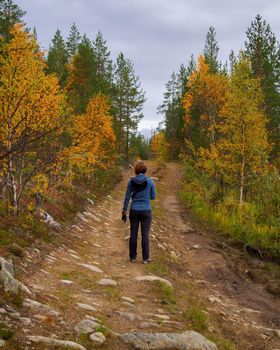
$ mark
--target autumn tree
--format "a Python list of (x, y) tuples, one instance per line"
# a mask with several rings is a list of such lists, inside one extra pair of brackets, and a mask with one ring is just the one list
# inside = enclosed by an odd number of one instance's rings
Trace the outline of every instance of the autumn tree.
[(166, 139), (165, 134), (163, 130), (160, 130), (153, 135), (150, 141), (151, 154), (153, 158), (155, 158), (158, 162), (163, 163), (169, 160), (169, 145)]
[(137, 129), (138, 124), (143, 116), (141, 112), (145, 101), (145, 94), (143, 90), (138, 76), (135, 75), (134, 66), (131, 60), (125, 58), (122, 52), (120, 53), (117, 60), (114, 77), (114, 93), (112, 98), (113, 102), (114, 118), (114, 124), (116, 132), (118, 153), (124, 155), (126, 160), (128, 161), (129, 151), (129, 144), (130, 138)]
[(226, 101), (221, 112), (222, 118), (222, 122), (219, 127), (221, 135), (221, 138), (211, 150), (210, 155), (216, 154), (215, 159), (224, 177), (228, 184), (232, 185), (236, 184), (239, 189), (239, 200), (241, 204), (244, 199), (244, 190), (247, 188), (251, 178), (262, 174), (267, 163), (269, 147), (267, 137), (266, 122), (266, 118), (262, 108), (263, 104), (263, 96), (260, 85), (259, 79), (253, 77), (249, 61), (242, 56), (236, 64), (231, 79), (230, 89), (227, 92)]
[(0, 101), (2, 108), (0, 116), (0, 156), (2, 171), (2, 193), (9, 192), (10, 204), (15, 214), (18, 212), (20, 200), (27, 185), (55, 161), (55, 143), (60, 132), (63, 110), (63, 97), (60, 92), (57, 78), (45, 74), (45, 63), (43, 57), (43, 53), (38, 50), (38, 46), (33, 37), (27, 34), (20, 25), (15, 25), (11, 31), (12, 38), (9, 43), (5, 44), (0, 60)]
[(223, 106), (228, 85), (228, 81), (226, 76), (218, 74), (212, 74), (209, 70), (209, 66), (204, 60), (203, 56), (199, 56), (198, 61), (198, 66), (189, 79), (187, 87), (187, 91), (183, 99), (183, 105), (186, 111), (185, 120), (185, 131), (187, 139), (193, 144), (195, 148), (203, 147), (206, 148), (214, 144), (218, 138), (218, 130), (220, 119), (220, 111)]
[(85, 114), (73, 116), (70, 129), (70, 133), (72, 138), (72, 146), (62, 152), (62, 156), (69, 164), (70, 174), (80, 174), (84, 176), (90, 176), (99, 168), (104, 168), (113, 163), (115, 152), (115, 135), (114, 135), (112, 118), (109, 113), (110, 107), (109, 101), (107, 97), (101, 94), (99, 94), (89, 100), (89, 102)]
[(247, 40), (245, 43), (246, 50), (245, 52), (251, 63), (254, 76), (260, 79), (262, 88), (264, 95), (264, 101), (265, 111), (268, 117), (269, 138), (271, 143), (273, 144), (272, 153), (273, 157), (276, 158), (280, 150), (280, 139), (279, 135), (280, 125), (280, 112), (279, 108), (280, 102), (280, 47), (275, 35), (272, 31), (270, 25), (258, 14), (247, 30)]
[(24, 11), (16, 4), (11, 0), (0, 0), (0, 34), (4, 39), (4, 41), (9, 41), (11, 38), (11, 30), (13, 26), (17, 23), (23, 23), (23, 18), (26, 13), (25, 11)]
[(58, 28), (52, 40), (52, 45), (50, 46), (47, 58), (47, 64), (48, 66), (47, 71), (49, 74), (54, 73), (56, 74), (59, 80), (60, 86), (64, 87), (66, 82), (67, 77), (67, 73), (68, 53), (66, 47), (66, 45), (59, 29)]

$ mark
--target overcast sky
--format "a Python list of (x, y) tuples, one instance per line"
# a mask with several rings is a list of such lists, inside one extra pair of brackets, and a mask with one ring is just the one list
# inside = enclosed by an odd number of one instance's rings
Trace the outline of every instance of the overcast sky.
[(205, 37), (210, 25), (215, 27), (220, 50), (219, 58), (223, 61), (227, 59), (231, 49), (237, 51), (244, 46), (246, 29), (257, 14), (261, 14), (263, 18), (267, 20), (279, 41), (280, 33), (280, 0), (152, 0), (14, 0), (18, 5), (27, 12), (25, 19), (29, 27), (36, 26), (39, 41), (44, 49), (48, 49), (51, 40), (57, 28), (61, 30), (65, 38), (68, 36), (72, 22), (76, 23), (81, 34), (86, 33), (90, 39), (94, 39), (98, 30), (102, 31), (114, 60), (120, 51), (134, 62), (136, 74), (139, 76), (146, 94), (147, 101), (144, 108), (144, 117), (139, 128), (155, 128), (163, 117), (156, 114), (157, 106), (161, 103), (165, 85), (174, 69), (176, 71), (181, 63), (186, 64), (192, 53), (197, 57), (203, 50)]

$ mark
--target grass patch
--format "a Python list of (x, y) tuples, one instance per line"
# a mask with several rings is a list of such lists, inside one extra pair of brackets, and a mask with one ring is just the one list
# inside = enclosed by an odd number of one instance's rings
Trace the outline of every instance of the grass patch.
[(11, 339), (12, 338), (14, 334), (13, 331), (9, 330), (3, 322), (0, 322), (0, 339), (7, 340)]
[(207, 337), (208, 339), (216, 344), (219, 350), (236, 350), (236, 348), (235, 344), (231, 341), (227, 339), (222, 338), (221, 335), (213, 334), (208, 334)]
[(151, 273), (160, 276), (166, 276), (170, 273), (169, 272), (166, 266), (165, 266), (163, 258), (159, 258), (161, 257), (157, 258), (157, 261), (153, 262), (149, 263), (151, 264), (146, 265), (147, 270)]
[(186, 309), (184, 310), (182, 315), (183, 319), (183, 320), (188, 322), (188, 327), (193, 330), (199, 332), (207, 330), (209, 325), (208, 324), (208, 316), (206, 312), (202, 309), (202, 306), (197, 299), (190, 299), (189, 302), (190, 306)]
[(112, 300), (119, 300), (120, 298), (120, 294), (119, 290), (114, 287), (112, 287), (108, 286), (104, 288), (104, 292), (109, 299)]
[(59, 277), (61, 278), (59, 279), (70, 280), (79, 284), (85, 288), (86, 289), (95, 289), (95, 282), (97, 277), (92, 275), (93, 274), (90, 275), (83, 271), (78, 271), (72, 270), (74, 271), (66, 271), (61, 273)]
[(176, 297), (173, 288), (165, 283), (160, 281), (156, 281), (157, 291), (161, 300), (161, 303), (164, 304), (176, 304)]

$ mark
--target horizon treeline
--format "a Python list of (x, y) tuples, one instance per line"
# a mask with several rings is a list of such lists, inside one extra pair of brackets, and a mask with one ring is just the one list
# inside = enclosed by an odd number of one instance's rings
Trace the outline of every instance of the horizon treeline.
[(275, 257), (280, 251), (280, 178), (279, 174), (280, 162), (279, 154), (280, 148), (280, 45), (270, 26), (261, 16), (257, 15), (246, 31), (246, 39), (243, 50), (235, 54), (232, 50), (227, 62), (223, 63), (218, 58), (219, 48), (214, 27), (210, 27), (206, 37), (203, 53), (196, 59), (192, 56), (186, 66), (181, 65), (178, 72), (173, 72), (166, 86), (163, 102), (158, 109), (164, 116), (164, 124), (152, 138), (152, 151), (160, 160), (184, 159), (186, 166), (186, 182), (183, 193), (184, 200), (195, 207), (199, 216), (244, 242), (258, 248), (266, 248)]
[(87, 182), (92, 187), (97, 175), (122, 163), (127, 162), (141, 153), (148, 154), (148, 144), (141, 135), (137, 134), (137, 126), (143, 116), (142, 110), (146, 95), (136, 74), (133, 62), (120, 51), (115, 63), (111, 58), (107, 44), (100, 30), (93, 40), (79, 33), (77, 26), (73, 24), (66, 39), (62, 37), (61, 31), (57, 29), (51, 42), (47, 54), (42, 51), (37, 41), (36, 29), (30, 30), (24, 22), (25, 12), (12, 0), (0, 0), (0, 99), (1, 103), (0, 126), (0, 211), (17, 216), (20, 212), (33, 213), (35, 204), (34, 195), (37, 199), (47, 195), (50, 189), (60, 191), (69, 190)]

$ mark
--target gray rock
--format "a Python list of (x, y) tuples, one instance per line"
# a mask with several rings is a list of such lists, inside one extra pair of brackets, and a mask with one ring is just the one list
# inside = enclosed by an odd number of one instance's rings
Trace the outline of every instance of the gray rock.
[(137, 281), (146, 281), (150, 282), (157, 281), (164, 283), (170, 287), (173, 287), (171, 282), (168, 281), (168, 280), (155, 276), (151, 275), (147, 275), (145, 276), (138, 276), (134, 279)]
[(166, 350), (170, 349), (175, 350), (218, 350), (217, 346), (198, 333), (193, 331), (187, 331), (181, 334), (175, 333), (142, 333), (144, 332), (126, 333), (122, 334), (118, 337), (125, 343), (131, 345), (134, 349), (143, 350)]
[(97, 282), (99, 285), (110, 286), (116, 286), (117, 284), (117, 282), (111, 279), (107, 278), (103, 278)]
[(103, 271), (97, 267), (93, 265), (80, 263), (78, 265), (82, 266), (92, 271), (92, 272), (103, 273)]
[(37, 343), (41, 343), (52, 346), (57, 347), (64, 347), (68, 349), (85, 350), (87, 349), (83, 346), (75, 342), (63, 340), (55, 339), (47, 337), (39, 336), (28, 336), (28, 339), (33, 342)]
[(279, 339), (280, 337), (280, 330), (275, 330), (276, 337), (277, 335)]
[(17, 294), (19, 290), (19, 289), (26, 293), (30, 295), (34, 294), (21, 282), (14, 278), (14, 270), (12, 262), (8, 261), (1, 257), (0, 258), (0, 281), (2, 281), (4, 285), (5, 291), (10, 291)]
[(6, 344), (4, 340), (0, 339), (0, 348), (5, 346), (5, 344)]
[(61, 230), (62, 228), (61, 224), (54, 220), (54, 219), (49, 213), (45, 211), (42, 215), (45, 225), (46, 224), (53, 229), (57, 231)]
[(15, 278), (14, 277), (14, 271), (12, 262), (10, 262), (1, 257), (0, 258), (0, 281), (2, 281), (4, 285), (5, 291), (10, 291), (14, 293), (18, 293), (19, 287), (17, 282)]
[(89, 319), (85, 319), (75, 325), (74, 330), (79, 334), (86, 334), (94, 332), (96, 328), (100, 327), (100, 324), (96, 322)]
[(77, 303), (78, 307), (85, 310), (96, 312), (98, 310), (92, 306), (88, 304), (81, 303)]
[(140, 328), (144, 329), (149, 328), (147, 329), (152, 328), (156, 328), (160, 326), (156, 323), (150, 322), (143, 322), (140, 324)]
[(123, 296), (122, 299), (123, 300), (130, 303), (134, 304), (135, 302), (135, 300), (129, 297)]
[(66, 285), (70, 285), (74, 283), (73, 281), (69, 280), (60, 280), (60, 282)]
[(92, 333), (90, 336), (90, 339), (95, 342), (99, 344), (103, 344), (106, 340), (106, 338), (103, 333), (99, 332), (94, 332), (96, 333)]
[(60, 315), (60, 313), (49, 306), (41, 303), (37, 301), (30, 299), (26, 298), (23, 303), (23, 306), (30, 308), (37, 309), (41, 311), (44, 311), (51, 315), (58, 316)]
[(120, 311), (118, 311), (114, 312), (120, 316), (120, 317), (125, 318), (131, 321), (140, 320), (142, 320), (142, 317), (139, 315), (138, 315), (131, 313)]
[(24, 326), (28, 326), (31, 325), (32, 322), (30, 318), (22, 317), (19, 318), (19, 319)]

